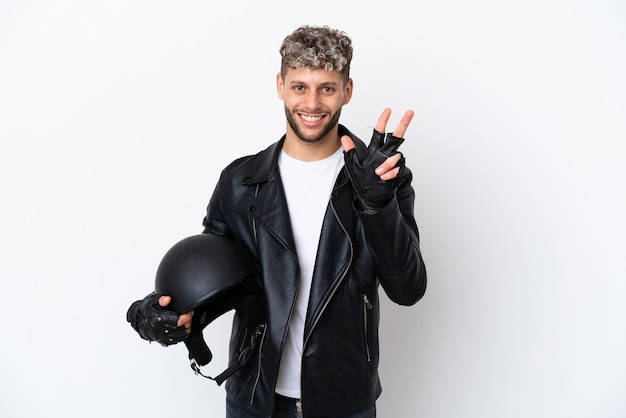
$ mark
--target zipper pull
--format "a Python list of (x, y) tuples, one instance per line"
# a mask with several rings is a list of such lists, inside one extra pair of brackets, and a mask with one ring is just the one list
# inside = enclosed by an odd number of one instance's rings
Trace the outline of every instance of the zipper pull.
[(302, 403), (300, 400), (296, 400), (297, 417), (299, 418), (303, 418), (303, 414)]
[(363, 301), (368, 310), (373, 308), (373, 307), (372, 303), (369, 300), (366, 294), (363, 294)]

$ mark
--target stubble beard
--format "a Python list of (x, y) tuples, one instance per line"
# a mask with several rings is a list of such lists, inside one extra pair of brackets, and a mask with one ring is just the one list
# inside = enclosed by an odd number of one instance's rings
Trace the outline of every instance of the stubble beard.
[(302, 141), (308, 143), (315, 143), (320, 141), (328, 135), (338, 123), (341, 113), (341, 109), (334, 113), (330, 119), (324, 124), (321, 130), (318, 134), (311, 136), (306, 136), (298, 126), (295, 120), (293, 113), (285, 106), (285, 113), (287, 121), (289, 125), (297, 137)]

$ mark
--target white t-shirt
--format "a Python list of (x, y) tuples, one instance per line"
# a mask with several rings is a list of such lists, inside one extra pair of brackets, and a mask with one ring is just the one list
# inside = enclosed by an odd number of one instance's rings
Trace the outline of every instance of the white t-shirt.
[(313, 272), (322, 224), (336, 178), (344, 163), (343, 150), (341, 146), (334, 154), (322, 160), (307, 162), (291, 158), (282, 151), (279, 157), (278, 162), (289, 211), (301, 273), (297, 298), (281, 360), (276, 390), (281, 395), (293, 398), (300, 398), (301, 368), (304, 327)]

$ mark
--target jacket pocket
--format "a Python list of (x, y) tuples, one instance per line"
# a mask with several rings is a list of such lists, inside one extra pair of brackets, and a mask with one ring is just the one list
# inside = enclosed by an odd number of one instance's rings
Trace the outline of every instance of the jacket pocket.
[(366, 354), (367, 362), (371, 362), (370, 339), (370, 330), (369, 332), (370, 324), (370, 311), (372, 310), (373, 306), (369, 300), (366, 294), (362, 294), (363, 306), (363, 327), (365, 346), (365, 350)]

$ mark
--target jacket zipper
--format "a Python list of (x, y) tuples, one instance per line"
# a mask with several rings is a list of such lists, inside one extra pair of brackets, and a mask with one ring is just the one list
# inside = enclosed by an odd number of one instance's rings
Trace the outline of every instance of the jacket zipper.
[[(252, 223), (253, 235), (255, 244), (258, 244), (257, 235), (256, 219), (254, 216), (252, 219)], [(259, 189), (259, 184), (257, 184), (256, 187), (254, 195), (255, 200), (258, 195)]]
[[(345, 271), (343, 271), (340, 279), (337, 284), (333, 289), (322, 308), (313, 322), (309, 332), (305, 337), (302, 349), (304, 351), (308, 341), (321, 316), (326, 309), (330, 301), (343, 281), (349, 270), (348, 266)], [(353, 255), (353, 244), (345, 227), (339, 218), (331, 198), (329, 202), (334, 215), (338, 223), (348, 239), (350, 250), (350, 259), (348, 265), (349, 267), (352, 263)], [(303, 418), (303, 406), (302, 399), (305, 394), (301, 392), (301, 398), (296, 403), (298, 418)]]
[(302, 404), (301, 400), (297, 400), (296, 402), (297, 418), (303, 418), (303, 411)]
[(363, 294), (363, 310), (364, 328), (365, 346), (367, 358), (367, 362), (371, 362), (371, 357), (369, 343), (369, 331), (368, 333), (369, 325), (368, 317), (369, 317), (368, 311), (372, 309), (373, 307), (372, 303), (369, 300), (366, 294)]
[[(250, 405), (253, 405), (256, 391), (260, 377), (261, 369), (261, 359), (262, 349), (266, 333), (267, 327), (266, 323), (263, 328), (263, 334), (261, 340), (259, 344), (258, 352), (259, 352), (258, 358), (257, 373), (254, 384), (252, 390), (250, 400)], [(256, 218), (252, 216), (252, 224), (253, 234), (255, 245), (258, 243), (257, 234)], [(257, 184), (255, 190), (254, 197), (256, 198), (258, 196), (259, 188), (259, 184)]]
[[(304, 340), (303, 347), (302, 349), (304, 353), (305, 348), (313, 330), (316, 326), (321, 316), (327, 307), (330, 301), (334, 295), (338, 288), (341, 283), (347, 274), (349, 269), (349, 267), (342, 273), (340, 280), (337, 283), (328, 297), (322, 308), (314, 320), (309, 332)], [(336, 212), (335, 208), (331, 199), (329, 202), (334, 215), (338, 223), (348, 238), (349, 245), (351, 250), (350, 253), (350, 259), (348, 265), (349, 266), (352, 264), (353, 252), (353, 244), (345, 227), (340, 220)]]
[(267, 322), (263, 327), (263, 333), (259, 344), (258, 351), (258, 358), (257, 373), (251, 394), (250, 401), (250, 405), (253, 405), (255, 395), (258, 384), (260, 378), (261, 370), (261, 364), (262, 350), (267, 329)]

